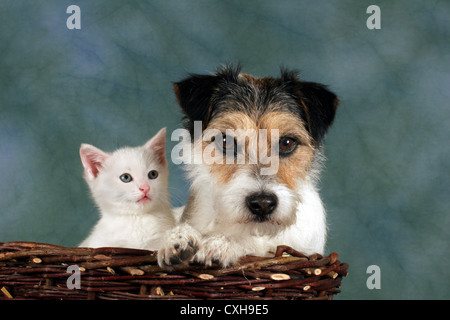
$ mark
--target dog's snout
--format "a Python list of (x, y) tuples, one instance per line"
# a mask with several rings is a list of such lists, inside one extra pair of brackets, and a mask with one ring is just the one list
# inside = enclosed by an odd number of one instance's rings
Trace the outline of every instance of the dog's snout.
[(247, 197), (246, 200), (247, 206), (252, 213), (259, 216), (263, 216), (271, 214), (275, 209), (277, 205), (277, 197), (272, 194), (268, 194), (262, 193), (264, 194), (253, 194)]

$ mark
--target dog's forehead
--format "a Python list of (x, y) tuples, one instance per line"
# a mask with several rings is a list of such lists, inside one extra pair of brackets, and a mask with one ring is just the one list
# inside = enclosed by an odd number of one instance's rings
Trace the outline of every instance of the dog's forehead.
[(221, 114), (237, 111), (245, 113), (256, 119), (269, 112), (275, 111), (282, 112), (288, 112), (299, 117), (298, 110), (298, 106), (294, 98), (288, 92), (280, 79), (268, 77), (259, 78), (246, 74), (240, 73), (236, 81), (224, 81), (220, 83), (215, 93), (213, 101), (213, 107), (211, 115), (213, 118)]

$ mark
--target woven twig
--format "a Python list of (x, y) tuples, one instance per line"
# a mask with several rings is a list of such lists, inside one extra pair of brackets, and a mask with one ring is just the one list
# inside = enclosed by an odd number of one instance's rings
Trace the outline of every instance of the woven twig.
[[(339, 292), (342, 278), (347, 275), (348, 264), (339, 262), (336, 252), (326, 256), (317, 255), (306, 256), (288, 246), (279, 246), (273, 258), (248, 256), (243, 257), (238, 265), (227, 268), (220, 268), (216, 265), (209, 267), (193, 265), (184, 270), (168, 271), (160, 268), (157, 263), (156, 252), (124, 248), (69, 248), (48, 244), (28, 242), (0, 243), (0, 299), (65, 299), (69, 300), (82, 299), (129, 299), (134, 300), (157, 299), (330, 299)], [(71, 275), (67, 268), (72, 265), (77, 265), (80, 272), (80, 289), (69, 289), (66, 282)]]

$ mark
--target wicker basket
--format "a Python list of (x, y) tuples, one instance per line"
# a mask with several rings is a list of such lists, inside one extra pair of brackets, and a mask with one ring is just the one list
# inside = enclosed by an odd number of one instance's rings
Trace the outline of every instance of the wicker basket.
[[(48, 244), (29, 242), (0, 243), (0, 299), (53, 299), (74, 300), (111, 299), (126, 300), (171, 299), (269, 299), (277, 300), (296, 299), (330, 299), (340, 291), (341, 281), (347, 274), (348, 265), (337, 260), (338, 256), (335, 252), (327, 256), (313, 255), (308, 257), (286, 246), (279, 246), (273, 258), (245, 256), (238, 265), (228, 268), (210, 267), (191, 265), (188, 269), (169, 272), (158, 267), (155, 252), (142, 250), (123, 248), (69, 248)], [(74, 266), (78, 272), (80, 287), (76, 288), (76, 279), (69, 266)]]

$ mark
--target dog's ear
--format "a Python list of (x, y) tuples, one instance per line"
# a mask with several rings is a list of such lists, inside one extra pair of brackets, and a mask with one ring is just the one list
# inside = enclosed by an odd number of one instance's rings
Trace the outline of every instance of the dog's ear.
[(203, 130), (205, 128), (211, 114), (212, 108), (211, 100), (215, 90), (216, 90), (218, 83), (218, 77), (209, 75), (191, 75), (191, 76), (179, 82), (173, 84), (174, 89), (177, 101), (181, 107), (185, 115), (184, 124), (192, 135), (194, 125), (194, 121), (202, 121)]
[(320, 83), (300, 81), (297, 71), (282, 70), (281, 80), (284, 85), (292, 96), (296, 99), (300, 114), (307, 126), (307, 128), (313, 138), (316, 145), (320, 145), (324, 136), (334, 119), (339, 101), (335, 94), (327, 89), (328, 88)]
[(317, 144), (321, 143), (324, 136), (334, 119), (339, 101), (339, 100), (335, 94), (327, 89), (324, 85), (318, 83), (301, 81), (298, 86), (299, 102), (304, 110), (308, 128), (313, 138)]

